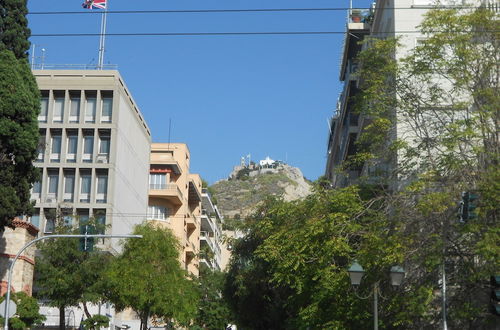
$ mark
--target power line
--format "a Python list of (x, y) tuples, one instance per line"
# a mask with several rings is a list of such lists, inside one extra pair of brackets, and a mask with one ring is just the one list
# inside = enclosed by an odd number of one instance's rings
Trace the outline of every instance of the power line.
[[(344, 34), (348, 31), (274, 31), (272, 32), (177, 32), (155, 32), (133, 33), (106, 33), (105, 36), (235, 36), (258, 35), (323, 35)], [(35, 34), (31, 34), (31, 37), (90, 37), (101, 36), (101, 33), (39, 33)], [(373, 35), (388, 34), (419, 34), (423, 31), (414, 30), (409, 31), (398, 31), (376, 32)], [(495, 33), (500, 32), (500, 30), (485, 30), (481, 31), (474, 31), (473, 33), (479, 34), (480, 33)], [(472, 31), (446, 31), (448, 33), (468, 33)], [(442, 33), (443, 31), (427, 31), (424, 33)]]
[[(108, 14), (151, 14), (174, 13), (239, 13), (252, 12), (256, 13), (261, 12), (303, 12), (326, 11), (347, 11), (351, 8), (343, 7), (332, 7), (330, 8), (282, 8), (260, 9), (206, 9), (184, 10), (121, 10), (107, 11)], [(28, 15), (59, 15), (63, 14), (68, 15), (76, 14), (77, 15), (100, 14), (101, 11), (83, 10), (81, 11), (47, 11), (29, 12)], [(429, 7), (391, 7), (378, 8), (375, 10), (398, 10), (429, 9)], [(468, 6), (448, 6), (444, 7), (430, 7), (432, 9), (476, 9), (482, 7)], [(355, 8), (358, 9), (364, 9), (368, 10), (368, 8)]]

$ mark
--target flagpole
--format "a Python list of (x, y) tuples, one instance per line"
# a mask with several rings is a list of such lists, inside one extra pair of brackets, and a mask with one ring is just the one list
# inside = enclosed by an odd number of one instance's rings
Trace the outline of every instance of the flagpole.
[(101, 24), (100, 40), (99, 47), (98, 67), (97, 69), (102, 71), (104, 62), (105, 42), (106, 28), (107, 22), (107, 13), (108, 7), (110, 0), (106, 1), (105, 9), (102, 15)]

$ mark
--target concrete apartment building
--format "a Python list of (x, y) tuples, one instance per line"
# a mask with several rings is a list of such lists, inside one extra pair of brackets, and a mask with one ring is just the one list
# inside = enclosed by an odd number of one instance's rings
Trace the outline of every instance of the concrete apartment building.
[[(148, 206), (148, 180), (151, 137), (149, 128), (118, 71), (109, 70), (33, 70), (42, 95), (39, 119), (40, 139), (38, 157), (34, 165), (42, 170), (41, 180), (35, 183), (32, 192), (32, 199), (36, 201), (35, 212), (28, 222), (40, 229), (39, 235), (52, 234), (57, 216), (68, 224), (75, 225), (92, 217), (108, 226), (107, 234), (130, 234), (134, 226), (143, 222), (146, 217)], [(42, 311), (47, 317), (46, 326), (59, 324), (57, 308), (42, 307)], [(100, 242), (102, 248), (113, 253), (120, 252), (119, 239), (109, 239)], [(68, 326), (79, 325), (82, 310), (72, 309), (66, 313)], [(99, 306), (99, 313), (112, 315), (112, 324), (120, 325), (120, 321), (116, 320), (111, 305)]]
[(205, 268), (218, 271), (223, 270), (223, 254), (222, 250), (224, 247), (222, 240), (222, 230), (223, 218), (216, 205), (212, 202), (212, 198), (208, 190), (204, 188), (202, 191), (202, 209), (201, 220), (200, 243), (200, 269)]
[[(352, 166), (342, 172), (342, 165), (349, 156), (356, 154), (356, 142), (363, 128), (368, 124), (370, 119), (365, 116), (353, 113), (353, 98), (359, 91), (359, 79), (356, 75), (357, 68), (356, 57), (363, 47), (357, 43), (368, 36), (382, 38), (399, 37), (401, 45), (394, 55), (396, 59), (402, 58), (425, 37), (418, 32), (418, 26), (421, 22), (425, 13), (436, 4), (436, 0), (377, 0), (370, 9), (349, 9), (340, 70), (340, 80), (345, 85), (339, 97), (335, 112), (331, 119), (327, 150), (327, 160), (325, 174), (326, 178), (336, 187), (343, 187), (353, 183), (361, 176), (375, 177), (381, 173), (389, 173), (393, 164), (378, 162), (372, 162), (359, 166)], [(407, 139), (408, 130), (402, 122), (398, 120), (394, 132), (394, 138)], [(478, 0), (473, 2), (497, 10), (500, 6), (497, 0)], [(441, 0), (440, 4), (444, 6), (462, 5), (471, 1), (453, 0)]]
[(181, 245), (180, 258), (180, 263), (189, 273), (198, 276), (199, 272), (199, 264), (201, 216), (202, 184), (201, 176), (189, 173), (190, 159), (190, 153), (186, 144), (178, 143), (153, 143), (151, 147), (149, 175), (149, 197), (147, 217), (148, 221), (162, 227), (171, 229), (177, 237)]

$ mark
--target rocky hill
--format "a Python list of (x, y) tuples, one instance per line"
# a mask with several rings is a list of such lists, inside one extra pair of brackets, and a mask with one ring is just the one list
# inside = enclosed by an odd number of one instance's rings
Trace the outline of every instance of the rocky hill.
[(311, 194), (311, 183), (304, 178), (300, 169), (283, 164), (281, 164), (275, 168), (265, 168), (259, 169), (239, 168), (230, 175), (230, 179), (219, 181), (210, 187), (211, 194), (217, 199), (217, 204), (222, 213), (225, 217), (232, 218), (238, 214), (243, 217), (251, 213), (264, 198), (269, 195), (281, 196), (288, 201), (299, 199)]

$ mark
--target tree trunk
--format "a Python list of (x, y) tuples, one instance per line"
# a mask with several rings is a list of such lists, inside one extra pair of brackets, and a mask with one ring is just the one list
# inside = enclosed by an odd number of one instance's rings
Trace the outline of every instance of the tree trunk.
[(84, 312), (87, 318), (91, 318), (92, 316), (88, 310), (86, 302), (81, 303), (83, 304), (83, 306)]
[(66, 330), (65, 323), (65, 306), (60, 306), (59, 309), (59, 330)]
[(141, 320), (141, 330), (147, 330), (148, 320), (148, 313), (144, 313), (143, 315), (142, 313)]

